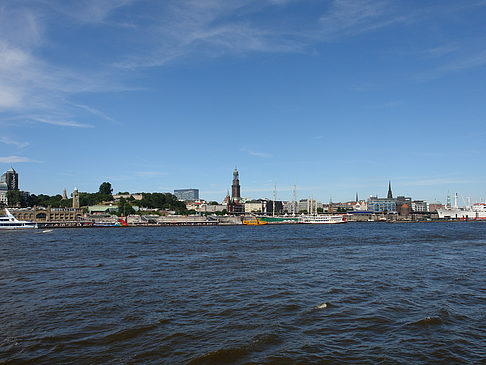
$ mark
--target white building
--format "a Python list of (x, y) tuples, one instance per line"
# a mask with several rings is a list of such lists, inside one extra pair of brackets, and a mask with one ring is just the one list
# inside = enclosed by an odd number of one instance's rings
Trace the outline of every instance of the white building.
[(265, 210), (266, 204), (262, 201), (249, 201), (244, 203), (244, 209), (245, 213), (263, 213)]
[(7, 182), (0, 182), (0, 206), (7, 206), (8, 204), (7, 194), (8, 190), (8, 185), (5, 183)]
[(428, 212), (428, 205), (426, 201), (420, 200), (416, 200), (412, 201), (412, 211), (415, 212)]

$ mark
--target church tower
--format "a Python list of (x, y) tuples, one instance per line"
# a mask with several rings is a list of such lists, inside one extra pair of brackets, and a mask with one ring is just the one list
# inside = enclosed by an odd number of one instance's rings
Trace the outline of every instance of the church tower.
[(79, 193), (77, 188), (76, 186), (72, 194), (73, 199), (73, 203), (72, 207), (76, 209), (80, 208), (79, 195)]
[(233, 173), (232, 195), (232, 199), (234, 202), (238, 202), (241, 200), (240, 193), (239, 174), (237, 169), (235, 166), (235, 169)]
[(391, 183), (389, 179), (389, 187), (387, 197), (388, 199), (392, 199), (394, 197), (392, 196)]

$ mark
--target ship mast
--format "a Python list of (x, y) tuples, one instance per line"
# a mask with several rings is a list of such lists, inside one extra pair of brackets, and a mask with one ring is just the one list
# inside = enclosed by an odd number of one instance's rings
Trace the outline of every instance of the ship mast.
[(295, 217), (296, 211), (296, 185), (294, 182), (293, 195), (293, 202), (292, 204), (293, 214)]
[(276, 192), (276, 183), (274, 183), (273, 199), (273, 216), (275, 216), (275, 208)]

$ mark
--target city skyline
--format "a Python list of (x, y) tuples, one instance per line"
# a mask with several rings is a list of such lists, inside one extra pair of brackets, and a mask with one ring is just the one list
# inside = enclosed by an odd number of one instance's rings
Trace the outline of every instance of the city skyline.
[(389, 179), (395, 194), (431, 201), (445, 201), (448, 191), (478, 200), (485, 198), (483, 165), (486, 106), (486, 36), (484, 30), (486, 1), (419, 1), (296, 1), (287, 0), (212, 2), (171, 1), (160, 3), (138, 0), (66, 3), (62, 1), (24, 1), (0, 4), (0, 169), (3, 173), (12, 165), (19, 174), (20, 189), (34, 193), (61, 194), (63, 190), (96, 191), (102, 181), (110, 181), (116, 191), (152, 192), (196, 187), (203, 199), (221, 201), (231, 187), (231, 172), (236, 164), (241, 174), (241, 197), (272, 198), (275, 183), (279, 200), (291, 200), (294, 183), (300, 199), (311, 197), (324, 202), (353, 200), (357, 192), (361, 200), (373, 195), (386, 196)]

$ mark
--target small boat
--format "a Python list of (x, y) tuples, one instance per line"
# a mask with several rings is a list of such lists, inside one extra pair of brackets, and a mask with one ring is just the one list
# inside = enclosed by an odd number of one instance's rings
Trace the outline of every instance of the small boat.
[(249, 219), (243, 219), (243, 221), (242, 221), (244, 225), (265, 225), (269, 223), (258, 218), (251, 218)]
[(5, 208), (6, 216), (2, 217), (0, 217), (0, 230), (10, 230), (29, 229), (38, 228), (37, 224), (33, 222), (24, 221), (20, 221), (15, 218), (10, 212), (7, 208)]
[(123, 219), (118, 219), (114, 222), (96, 222), (91, 225), (94, 227), (126, 227), (128, 226), (127, 222)]
[(335, 224), (346, 223), (346, 217), (342, 215), (322, 215), (317, 214), (313, 215), (303, 215), (299, 217), (298, 223), (305, 224)]

